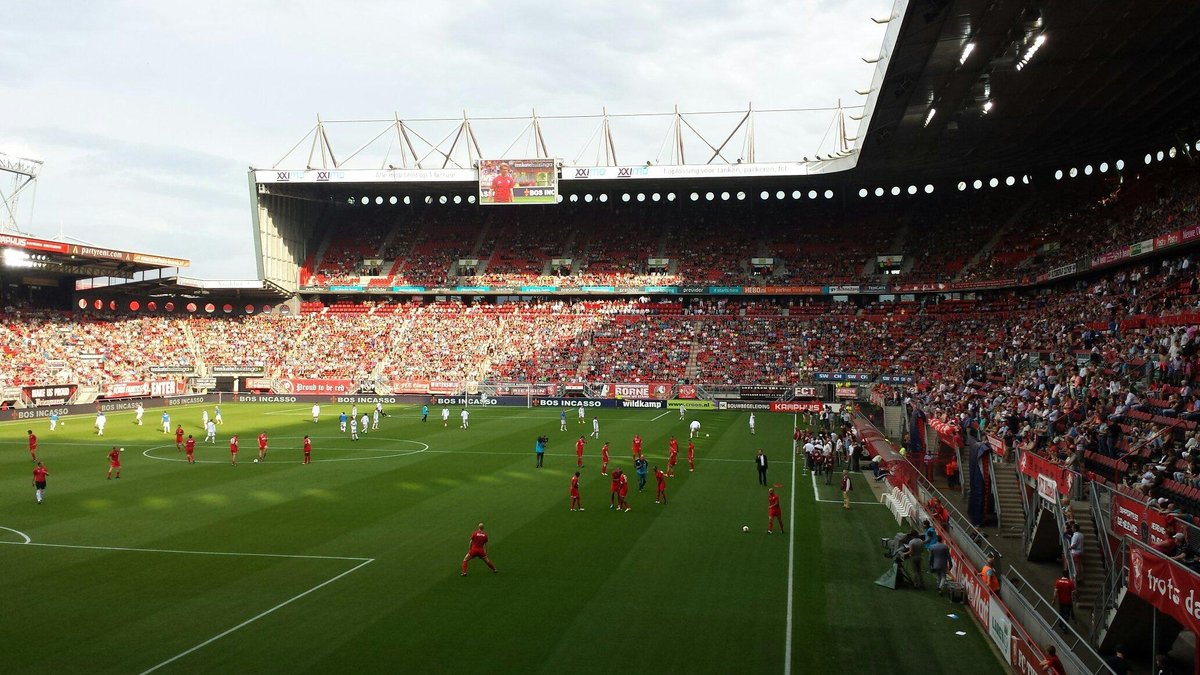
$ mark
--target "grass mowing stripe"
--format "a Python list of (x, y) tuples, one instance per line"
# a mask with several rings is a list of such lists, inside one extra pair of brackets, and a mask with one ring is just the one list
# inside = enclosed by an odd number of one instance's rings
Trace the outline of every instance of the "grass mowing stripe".
[[(793, 616), (794, 568), (796, 522), (795, 515), (796, 493), (796, 476), (795, 443), (793, 439), (791, 450), (790, 508), (789, 519), (790, 526), (789, 533), (789, 545), (786, 622), (784, 666), (784, 675), (790, 675), (791, 671), (792, 647)], [(798, 427), (798, 415), (794, 415), (794, 426)]]

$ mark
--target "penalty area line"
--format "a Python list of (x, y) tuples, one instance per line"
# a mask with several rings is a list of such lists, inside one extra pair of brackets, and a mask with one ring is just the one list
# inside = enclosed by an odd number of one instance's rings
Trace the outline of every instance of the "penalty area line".
[(366, 559), (354, 567), (324, 581), (216, 635), (142, 672), (141, 675), (146, 675), (156, 671), (213, 643), (280, 609), (325, 587), (349, 575), (374, 561), (374, 559)]

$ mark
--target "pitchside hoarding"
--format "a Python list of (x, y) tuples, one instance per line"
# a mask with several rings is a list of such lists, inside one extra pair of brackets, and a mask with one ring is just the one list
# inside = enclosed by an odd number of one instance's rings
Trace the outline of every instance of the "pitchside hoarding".
[(553, 159), (514, 159), (512, 160), (484, 160), (480, 162), (479, 173), (479, 204), (484, 205), (537, 204), (556, 204), (558, 195), (557, 161)]

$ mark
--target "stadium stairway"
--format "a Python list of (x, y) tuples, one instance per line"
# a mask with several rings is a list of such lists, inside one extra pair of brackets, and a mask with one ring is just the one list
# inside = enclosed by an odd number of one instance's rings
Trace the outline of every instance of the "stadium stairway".
[(1084, 538), (1084, 552), (1077, 575), (1077, 605), (1080, 616), (1088, 616), (1094, 605), (1106, 572), (1090, 504), (1085, 500), (1072, 502), (1071, 509), (1078, 527)]
[(954, 277), (955, 282), (961, 280), (967, 272), (971, 270), (992, 251), (1001, 240), (1006, 236), (1018, 219), (1022, 219), (1031, 202), (1027, 200), (997, 229), (991, 238), (984, 246), (979, 248), (976, 252), (963, 266)]
[(1020, 540), (1025, 524), (1025, 511), (1020, 492), (1021, 488), (1014, 464), (996, 462), (993, 466), (995, 470), (995, 481), (1000, 513), (1000, 520), (997, 534), (1002, 537), (1014, 537)]

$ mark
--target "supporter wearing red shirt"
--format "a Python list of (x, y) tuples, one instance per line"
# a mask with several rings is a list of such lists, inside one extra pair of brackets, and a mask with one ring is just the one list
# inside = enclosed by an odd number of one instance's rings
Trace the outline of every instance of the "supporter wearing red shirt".
[(581, 503), (579, 487), (580, 477), (580, 472), (576, 471), (570, 482), (570, 511), (580, 511), (584, 510)]
[(583, 457), (584, 447), (586, 442), (584, 437), (582, 435), (577, 441), (576, 446), (577, 462), (577, 466), (581, 468), (584, 466), (583, 461)]
[(31, 455), (32, 461), (36, 463), (38, 461), (36, 452), (37, 448), (37, 437), (31, 430), (27, 430), (28, 438), (28, 448)]
[(231, 465), (236, 465), (237, 461), (238, 445), (238, 437), (235, 433), (230, 439)]
[(484, 527), (484, 523), (478, 523), (476, 531), (470, 536), (470, 545), (469, 550), (462, 563), (462, 570), (461, 575), (466, 577), (468, 568), (468, 562), (474, 558), (481, 558), (484, 562), (494, 573), (498, 571), (488, 556), (486, 550), (486, 546), (489, 540)]
[(35, 495), (36, 501), (39, 505), (43, 503), (45, 489), (46, 487), (46, 479), (48, 472), (42, 463), (38, 462), (33, 472), (33, 485), (35, 488)]
[(502, 163), (499, 168), (500, 173), (492, 179), (491, 184), (493, 203), (512, 203), (513, 199), (512, 189), (517, 184), (510, 172), (510, 168), (508, 164)]
[(689, 471), (694, 472), (695, 464), (695, 445), (693, 441), (689, 440), (689, 443), (687, 449), (687, 458), (690, 466)]
[(1063, 624), (1063, 631), (1067, 631), (1067, 625), (1073, 618), (1073, 606), (1076, 587), (1076, 583), (1070, 579), (1065, 570), (1062, 575), (1054, 584), (1055, 592), (1060, 620)]
[(303, 451), (304, 455), (303, 464), (310, 464), (312, 460), (311, 459), (311, 442), (310, 437), (306, 435), (303, 441)]
[(779, 497), (771, 487), (768, 492), (768, 509), (769, 511), (768, 534), (772, 533), (775, 520), (777, 519), (779, 523), (781, 533), (784, 533), (784, 525), (782, 519), (782, 514)]
[(602, 452), (602, 475), (607, 475), (607, 468), (609, 461), (609, 445), (607, 442), (603, 444), (601, 452)]
[(656, 466), (653, 469), (657, 484), (656, 497), (655, 503), (667, 504), (667, 498), (665, 493), (666, 489), (666, 474)]
[(180, 424), (175, 431), (175, 441), (177, 446), (177, 450), (182, 450), (184, 443), (184, 428)]
[(266, 433), (262, 432), (258, 437), (258, 457), (259, 461), (264, 461), (267, 453), (268, 445), (268, 438)]
[(195, 440), (192, 435), (188, 435), (184, 448), (186, 453), (186, 459), (187, 463), (195, 463), (194, 456), (195, 444)]
[(113, 476), (113, 471), (116, 470), (116, 478), (120, 479), (121, 467), (120, 456), (121, 448), (113, 447), (108, 455), (110, 462), (110, 466), (106, 479), (111, 479)]

